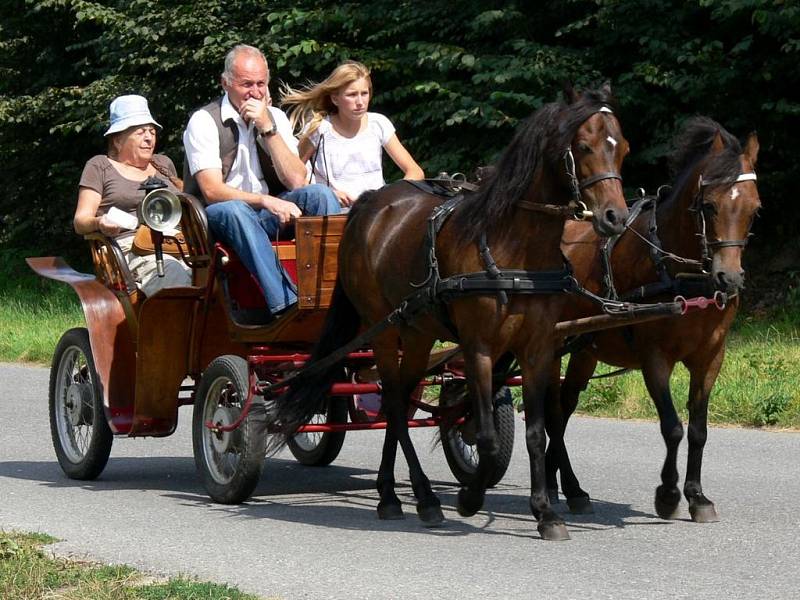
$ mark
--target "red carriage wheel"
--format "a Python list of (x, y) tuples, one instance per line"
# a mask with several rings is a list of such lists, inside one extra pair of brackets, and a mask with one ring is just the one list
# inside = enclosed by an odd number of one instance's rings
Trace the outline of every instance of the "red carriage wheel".
[(231, 425), (240, 418), (248, 396), (249, 370), (245, 359), (232, 355), (225, 355), (215, 359), (202, 374), (195, 400), (192, 427), (195, 464), (206, 489), (213, 500), (225, 504), (236, 504), (244, 501), (252, 494), (260, 479), (266, 451), (266, 437), (265, 414), (261, 398), (254, 398), (251, 410), (238, 427), (230, 432), (208, 427), (207, 423), (222, 426)]

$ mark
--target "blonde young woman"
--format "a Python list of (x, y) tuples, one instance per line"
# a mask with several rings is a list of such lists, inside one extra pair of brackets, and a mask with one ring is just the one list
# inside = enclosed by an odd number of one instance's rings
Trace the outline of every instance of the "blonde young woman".
[(298, 90), (285, 87), (282, 104), (289, 107), (292, 125), (301, 131), (299, 147), (300, 158), (304, 161), (313, 160), (312, 168), (317, 182), (327, 185), (334, 190), (342, 206), (350, 207), (364, 191), (381, 187), (385, 184), (382, 168), (382, 150), (384, 149), (403, 173), (405, 179), (424, 179), (423, 171), (400, 141), (390, 120), (382, 114), (367, 111), (373, 90), (369, 70), (361, 63), (349, 61), (339, 65), (323, 82)]
[(191, 284), (191, 270), (186, 264), (172, 256), (164, 255), (165, 277), (157, 277), (155, 255), (139, 256), (131, 251), (135, 230), (124, 229), (109, 218), (108, 213), (113, 206), (134, 216), (145, 194), (139, 187), (150, 175), (166, 179), (170, 190), (176, 193), (180, 191), (175, 185), (177, 174), (173, 163), (166, 155), (154, 154), (157, 132), (162, 127), (152, 118), (146, 98), (138, 95), (118, 96), (110, 105), (110, 126), (104, 135), (108, 140), (108, 154), (94, 156), (85, 165), (79, 184), (78, 200), (73, 222), (75, 232), (82, 235), (98, 231), (116, 240), (140, 289), (148, 296), (165, 287), (183, 287)]

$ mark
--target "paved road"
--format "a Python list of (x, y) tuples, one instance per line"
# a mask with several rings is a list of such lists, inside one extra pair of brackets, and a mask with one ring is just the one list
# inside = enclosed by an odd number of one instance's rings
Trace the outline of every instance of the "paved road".
[[(454, 511), (456, 488), (430, 430), (414, 432), (424, 465), (442, 500), (448, 522), (441, 530), (423, 530), (409, 505), (405, 522), (379, 522), (375, 516), (376, 496), (373, 485), (382, 435), (365, 431), (351, 434), (339, 459), (327, 469), (303, 468), (287, 454), (268, 460), (263, 478), (252, 501), (236, 508), (210, 504), (196, 477), (191, 451), (189, 408), (183, 408), (177, 434), (165, 439), (116, 439), (110, 463), (99, 480), (85, 484), (65, 479), (51, 449), (46, 408), (48, 370), (0, 364), (0, 527), (47, 532), (63, 540), (56, 551), (111, 562), (122, 562), (162, 574), (184, 573), (219, 582), (228, 582), (265, 597), (299, 599), (576, 598), (654, 599), (669, 598), (797, 598), (800, 585), (800, 517), (798, 513), (800, 434), (714, 428), (709, 435), (704, 483), (724, 519), (719, 524), (697, 525), (688, 520), (687, 510), (679, 520), (663, 521), (654, 514), (652, 500), (663, 452), (656, 424), (576, 418), (570, 437), (576, 468), (596, 501), (596, 515), (566, 517), (572, 541), (561, 543), (541, 542), (527, 507), (528, 477), (520, 426), (510, 472), (499, 486), (488, 494), (484, 512), (465, 520)], [(406, 472), (401, 473), (403, 499), (410, 498)]]

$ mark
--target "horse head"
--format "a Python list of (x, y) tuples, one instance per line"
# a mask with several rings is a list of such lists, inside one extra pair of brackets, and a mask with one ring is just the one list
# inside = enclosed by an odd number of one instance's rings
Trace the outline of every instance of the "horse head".
[(509, 223), (518, 222), (517, 211), (581, 218), (592, 215), (594, 228), (599, 235), (608, 236), (622, 232), (628, 214), (620, 173), (622, 163), (630, 148), (613, 111), (614, 102), (609, 85), (596, 90), (588, 90), (578, 93), (570, 88), (565, 100), (545, 104), (521, 124), (493, 169), (482, 182), (480, 189), (463, 200), (454, 216), (458, 239), (462, 247), (479, 239), (481, 233), (496, 228), (507, 232)]
[[(694, 206), (705, 268), (710, 272), (715, 286), (720, 290), (730, 294), (737, 293), (743, 288), (744, 276), (741, 259), (753, 221), (761, 205), (756, 183), (755, 167), (759, 148), (756, 133), (751, 133), (741, 153), (738, 142), (732, 145), (717, 131), (712, 142), (708, 157), (704, 162), (697, 180), (697, 189)], [(727, 168), (725, 162), (725, 154), (731, 155), (727, 161)]]
[(577, 126), (564, 154), (564, 181), (569, 187), (573, 197), (573, 202), (578, 205), (577, 216), (581, 215), (580, 205), (588, 209), (585, 213), (591, 213), (593, 226), (598, 235), (610, 236), (622, 233), (628, 213), (622, 186), (621, 169), (622, 163), (629, 150), (629, 145), (622, 132), (620, 124), (612, 109), (614, 103), (609, 84), (605, 84), (597, 91), (580, 94), (570, 87), (565, 90), (567, 119), (573, 121)]

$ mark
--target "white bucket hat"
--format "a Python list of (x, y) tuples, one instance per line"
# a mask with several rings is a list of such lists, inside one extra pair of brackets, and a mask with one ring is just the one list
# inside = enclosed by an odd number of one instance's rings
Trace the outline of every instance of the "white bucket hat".
[(152, 124), (162, 129), (161, 125), (157, 123), (150, 113), (147, 100), (143, 96), (137, 95), (126, 95), (115, 98), (110, 105), (110, 126), (103, 136), (105, 136), (122, 131), (130, 127), (143, 125)]

